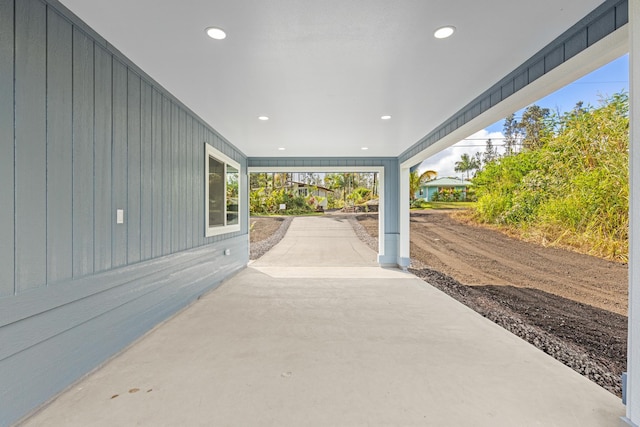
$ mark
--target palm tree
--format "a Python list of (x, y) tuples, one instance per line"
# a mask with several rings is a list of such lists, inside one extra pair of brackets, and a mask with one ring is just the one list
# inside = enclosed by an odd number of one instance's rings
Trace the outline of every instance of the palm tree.
[(432, 170), (428, 170), (419, 175), (417, 170), (410, 173), (410, 200), (413, 201), (415, 200), (415, 195), (420, 189), (420, 188), (424, 183), (433, 179), (437, 176), (437, 172)]
[(420, 180), (421, 184), (425, 182), (430, 181), (436, 178), (437, 176), (437, 172), (433, 170), (427, 170), (420, 175)]
[(344, 205), (346, 206), (346, 201), (352, 179), (351, 178), (351, 174), (347, 173), (337, 173), (333, 174), (327, 174), (324, 179), (324, 183), (329, 189), (336, 190), (340, 190)]
[(461, 160), (456, 162), (454, 170), (457, 172), (464, 173), (466, 172), (467, 176), (467, 180), (469, 177), (469, 171), (475, 170), (479, 168), (479, 165), (476, 158), (472, 157), (465, 153), (461, 155)]
[(415, 193), (420, 190), (419, 189), (420, 184), (419, 179), (419, 175), (417, 171), (412, 171), (409, 176), (410, 196), (410, 200), (412, 203), (415, 199)]

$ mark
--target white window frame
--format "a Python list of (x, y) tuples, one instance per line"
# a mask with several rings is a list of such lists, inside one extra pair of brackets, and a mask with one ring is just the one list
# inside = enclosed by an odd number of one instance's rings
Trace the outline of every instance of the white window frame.
[[(205, 143), (205, 172), (204, 176), (205, 190), (205, 236), (209, 237), (239, 231), (241, 230), (241, 222), (240, 217), (242, 213), (243, 197), (243, 189), (241, 183), (241, 171), (240, 164), (224, 154), (210, 145)], [(224, 164), (225, 185), (223, 206), (225, 206), (225, 211), (223, 216), (225, 225), (209, 227), (209, 158), (211, 157)], [(227, 166), (230, 166), (238, 170), (238, 224), (227, 225), (226, 196), (226, 182)]]

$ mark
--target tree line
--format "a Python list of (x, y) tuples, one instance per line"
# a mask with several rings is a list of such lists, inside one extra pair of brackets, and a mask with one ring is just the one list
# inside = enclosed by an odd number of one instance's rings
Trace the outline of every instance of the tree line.
[[(534, 104), (526, 108), (519, 120), (512, 114), (505, 118), (503, 126), (503, 132), (504, 138), (503, 142), (504, 152), (503, 156), (510, 156), (522, 150), (534, 150), (541, 147), (543, 139), (548, 136), (549, 129), (555, 127), (554, 122), (557, 116), (552, 115), (551, 110)], [(486, 165), (501, 157), (493, 140), (489, 137), (485, 144), (485, 150), (474, 155), (462, 154), (460, 160), (455, 163), (454, 170), (469, 179)], [(574, 111), (582, 109), (582, 102), (575, 106)]]
[[(278, 172), (274, 173), (250, 173), (250, 210), (252, 214), (300, 214), (315, 211), (321, 206), (325, 206), (329, 209), (337, 209), (349, 206), (358, 206), (378, 198), (379, 182), (377, 173), (295, 173)], [(305, 194), (297, 190), (301, 184), (308, 189)], [(284, 210), (280, 209), (281, 205), (287, 206)], [(319, 196), (320, 192), (326, 196)]]

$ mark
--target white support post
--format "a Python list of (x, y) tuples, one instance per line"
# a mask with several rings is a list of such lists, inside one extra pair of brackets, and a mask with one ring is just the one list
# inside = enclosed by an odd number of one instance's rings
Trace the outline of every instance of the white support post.
[(400, 173), (400, 202), (399, 200), (400, 206), (399, 212), (400, 218), (400, 229), (398, 255), (398, 266), (405, 270), (409, 267), (410, 261), (410, 176), (410, 168), (401, 166)]
[(630, 177), (629, 202), (630, 227), (629, 232), (629, 300), (627, 369), (626, 420), (630, 425), (640, 426), (640, 0), (629, 0), (629, 46), (630, 112), (630, 130), (629, 173)]
[(379, 196), (378, 217), (378, 254), (377, 259), (379, 264), (383, 266), (386, 252), (386, 223), (387, 211), (386, 213), (387, 206), (385, 194), (386, 188), (385, 180), (387, 173), (384, 168), (380, 168), (377, 172), (378, 174), (378, 192)]

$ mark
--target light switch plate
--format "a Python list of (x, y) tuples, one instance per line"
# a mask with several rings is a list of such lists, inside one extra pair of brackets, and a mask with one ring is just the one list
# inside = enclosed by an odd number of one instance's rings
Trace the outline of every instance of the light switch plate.
[(116, 214), (117, 212), (116, 219), (116, 223), (119, 224), (123, 224), (124, 222), (124, 210), (122, 209), (117, 209)]

